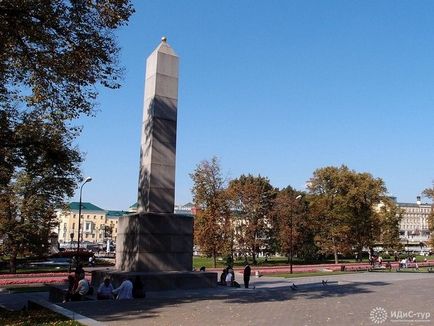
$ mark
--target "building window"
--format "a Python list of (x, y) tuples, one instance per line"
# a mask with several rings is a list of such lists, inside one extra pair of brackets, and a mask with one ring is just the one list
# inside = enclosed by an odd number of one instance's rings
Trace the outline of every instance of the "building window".
[(92, 232), (93, 228), (93, 224), (94, 225), (92, 222), (88, 221), (86, 221), (85, 224), (85, 232)]

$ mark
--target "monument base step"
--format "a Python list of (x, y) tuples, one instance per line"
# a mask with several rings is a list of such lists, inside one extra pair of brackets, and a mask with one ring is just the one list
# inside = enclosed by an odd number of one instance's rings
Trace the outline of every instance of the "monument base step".
[(120, 285), (123, 280), (128, 278), (134, 281), (138, 276), (144, 285), (145, 291), (157, 291), (183, 289), (213, 288), (217, 286), (217, 272), (178, 272), (174, 271), (164, 272), (124, 272), (116, 270), (102, 270), (100, 271), (92, 271), (92, 285), (97, 289), (100, 283), (102, 283), (105, 276), (110, 276), (113, 286), (116, 287)]

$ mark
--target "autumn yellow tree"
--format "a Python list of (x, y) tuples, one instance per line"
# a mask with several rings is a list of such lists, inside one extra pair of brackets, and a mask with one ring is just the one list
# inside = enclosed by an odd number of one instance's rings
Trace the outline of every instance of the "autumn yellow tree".
[[(308, 185), (309, 190), (312, 195), (312, 212), (316, 213), (317, 231), (316, 242), (324, 253), (333, 253), (336, 263), (338, 263), (338, 253), (347, 253), (356, 252), (360, 258), (364, 249), (371, 248), (380, 239), (385, 226), (390, 227), (389, 236), (396, 236), (397, 225), (395, 220), (382, 220), (378, 208), (380, 204), (388, 202), (387, 190), (383, 181), (379, 178), (374, 178), (370, 173), (359, 173), (344, 166), (338, 167), (327, 167), (316, 170)], [(392, 239), (389, 237), (387, 242), (392, 243)]]
[(192, 192), (194, 204), (197, 210), (194, 225), (194, 234), (195, 244), (199, 247), (201, 252), (213, 258), (214, 267), (216, 267), (216, 260), (218, 255), (227, 254), (231, 254), (231, 250), (233, 239), (230, 208), (226, 190), (226, 181), (222, 174), (220, 166), (217, 158), (213, 157), (210, 161), (205, 160), (199, 163), (193, 173), (189, 174), (193, 182)]

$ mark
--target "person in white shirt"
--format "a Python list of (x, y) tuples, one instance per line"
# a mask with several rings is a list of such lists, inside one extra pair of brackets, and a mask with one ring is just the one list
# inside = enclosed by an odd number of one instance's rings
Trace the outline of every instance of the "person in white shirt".
[(116, 299), (120, 300), (127, 299), (131, 299), (133, 298), (132, 293), (133, 287), (133, 283), (128, 279), (127, 279), (123, 281), (120, 286), (112, 291), (113, 294), (116, 295)]
[(232, 286), (233, 278), (233, 276), (231, 272), (229, 271), (226, 276), (226, 284), (228, 287)]
[(98, 289), (97, 294), (97, 299), (102, 300), (109, 299), (113, 299), (113, 295), (112, 292), (114, 288), (113, 287), (110, 281), (110, 279), (109, 277), (105, 277), (103, 283), (101, 283)]
[(89, 291), (89, 284), (85, 277), (84, 273), (80, 273), (78, 277), (79, 277), (79, 281), (77, 287), (73, 292), (72, 296), (71, 297), (72, 301), (77, 301), (82, 300), (82, 299)]

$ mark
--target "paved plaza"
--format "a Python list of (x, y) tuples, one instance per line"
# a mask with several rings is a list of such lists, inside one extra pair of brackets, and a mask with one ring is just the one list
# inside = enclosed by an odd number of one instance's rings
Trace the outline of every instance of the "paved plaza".
[[(253, 278), (252, 289), (218, 287), (214, 289), (179, 291), (149, 292), (146, 299), (119, 301), (97, 301), (75, 302), (58, 305), (77, 314), (84, 315), (105, 325), (262, 325), (423, 325), (434, 325), (434, 273), (374, 273), (364, 272), (362, 273), (288, 279), (269, 277)], [(4, 303), (8, 295), (11, 303), (14, 295), (0, 294), (0, 303)], [(323, 285), (322, 280), (327, 280), (327, 284)], [(237, 275), (238, 281), (242, 277)], [(296, 287), (289, 287), (294, 283)]]

